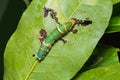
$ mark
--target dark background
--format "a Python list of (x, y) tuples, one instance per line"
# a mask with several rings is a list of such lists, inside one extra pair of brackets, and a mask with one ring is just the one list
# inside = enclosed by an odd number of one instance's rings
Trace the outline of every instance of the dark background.
[(3, 80), (3, 75), (4, 71), (2, 70), (4, 70), (3, 63), (4, 59), (3, 61), (3, 55), (5, 48), (5, 47), (7, 43), (7, 42), (12, 34), (15, 30), (18, 24), (20, 18), (22, 14), (26, 8), (27, 7), (24, 1), (25, 0), (0, 0), (0, 80)]
[[(120, 32), (116, 32), (114, 33), (104, 34), (100, 41), (100, 43), (104, 44), (111, 45), (120, 49)], [(116, 4), (113, 6), (113, 12), (111, 17), (114, 17), (119, 16), (120, 19), (120, 2)], [(120, 51), (118, 51), (119, 63), (120, 61)], [(119, 25), (119, 27), (120, 27), (120, 26)]]
[[(24, 11), (27, 7), (25, 2), (23, 1), (25, 0), (0, 0), (0, 80), (3, 80), (4, 69), (3, 62), (4, 62), (3, 57), (4, 52), (6, 44), (7, 44), (7, 42), (12, 34), (16, 29), (21, 16)], [(120, 32), (118, 32), (114, 33), (106, 34), (101, 38), (100, 43), (105, 44), (112, 45), (116, 47), (120, 48)], [(114, 6), (113, 12), (112, 16), (114, 16), (112, 17), (120, 15), (120, 3), (119, 3), (115, 5)], [(118, 52), (118, 56), (120, 53), (120, 52)], [(29, 0), (30, 2), (32, 1), (30, 0)]]
[[(115, 46), (116, 47), (120, 48), (120, 32), (118, 32), (114, 33), (104, 34), (100, 41), (101, 43)], [(119, 16), (120, 18), (120, 3), (118, 3), (113, 6), (113, 10), (112, 17), (114, 17)]]

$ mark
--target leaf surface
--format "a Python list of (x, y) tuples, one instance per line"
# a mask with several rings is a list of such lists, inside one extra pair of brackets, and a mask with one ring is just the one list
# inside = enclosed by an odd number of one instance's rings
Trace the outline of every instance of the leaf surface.
[(120, 2), (120, 0), (110, 0), (114, 3), (112, 4), (116, 4)]
[[(120, 64), (118, 64), (116, 65), (108, 66), (97, 68), (92, 69), (83, 73), (76, 79), (74, 80), (89, 80), (87, 79), (92, 80), (120, 80), (120, 75), (119, 77), (120, 73)], [(93, 74), (94, 74), (94, 75), (93, 76)]]
[[(107, 28), (112, 11), (112, 2), (109, 0), (104, 1), (102, 0), (55, 0), (50, 0), (46, 2), (45, 0), (34, 0), (30, 5), (26, 11), (24, 13), (15, 32), (10, 39), (6, 47), (5, 53), (4, 56), (4, 61), (5, 69), (4, 80), (69, 80), (80, 70), (84, 63), (85, 63), (92, 53), (99, 40), (104, 33), (105, 29)], [(88, 25), (87, 27), (74, 27), (79, 30), (77, 34), (68, 33), (64, 38), (67, 40), (67, 43), (65, 44), (60, 41), (59, 41), (54, 45), (49, 53), (45, 58), (43, 61), (39, 62), (34, 58), (33, 59), (32, 54), (37, 54), (37, 53), (39, 49), (40, 43), (38, 39), (39, 37), (39, 31), (42, 27), (43, 28), (47, 30), (48, 34), (56, 27), (56, 23), (49, 17), (45, 18), (43, 16), (43, 9), (44, 5), (47, 7), (52, 8), (56, 11), (60, 22), (63, 23), (67, 21), (71, 18), (75, 18), (82, 19), (88, 18), (93, 21), (92, 25)]]
[(93, 68), (99, 67), (103, 67), (106, 66), (119, 64), (119, 61), (117, 53), (118, 52), (118, 48), (117, 48), (110, 46), (98, 44), (94, 50), (91, 56), (85, 64), (83, 68), (82, 68), (80, 72), (83, 72)]
[(106, 33), (107, 33), (120, 32), (120, 16), (114, 16), (116, 17), (112, 17), (110, 21), (109, 27), (107, 28)]

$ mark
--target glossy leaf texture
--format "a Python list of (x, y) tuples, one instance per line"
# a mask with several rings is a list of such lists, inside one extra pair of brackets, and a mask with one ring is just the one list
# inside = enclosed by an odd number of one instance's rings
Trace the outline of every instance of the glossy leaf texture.
[(93, 68), (102, 67), (106, 66), (119, 64), (119, 61), (117, 53), (119, 50), (120, 49), (111, 46), (98, 44), (94, 50), (91, 56), (85, 64), (83, 68), (82, 68), (80, 72), (83, 72)]
[(109, 27), (107, 28), (106, 33), (107, 33), (120, 32), (120, 16), (114, 16), (116, 17), (112, 17), (110, 21)]
[[(104, 33), (106, 28), (107, 28), (112, 11), (112, 2), (109, 0), (104, 1), (102, 0), (55, 0), (47, 0), (49, 1), (41, 0), (33, 0), (32, 2), (24, 13), (15, 32), (10, 39), (6, 47), (5, 53), (4, 56), (4, 61), (5, 69), (4, 80), (47, 80), (70, 80), (82, 67), (84, 63), (85, 63), (92, 53), (99, 40)], [(39, 49), (40, 43), (38, 39), (39, 37), (39, 31), (42, 27), (43, 28), (47, 30), (48, 34), (57, 26), (55, 22), (49, 17), (45, 18), (43, 16), (43, 7), (45, 6), (54, 9), (57, 13), (60, 22), (63, 23), (67, 21), (71, 18), (75, 18), (82, 19), (89, 18), (93, 22), (92, 24), (85, 27), (81, 26), (74, 28), (78, 29), (78, 33), (75, 34), (69, 33), (64, 37), (67, 41), (66, 45), (62, 41), (57, 41), (55, 45), (54, 45), (49, 53), (45, 58), (43, 61), (39, 62), (34, 58), (33, 59), (32, 54), (37, 54), (37, 53)]]
[(120, 8), (119, 10), (120, 5), (120, 1), (119, 3), (115, 4), (113, 7), (112, 17), (111, 17), (108, 28), (107, 27), (106, 33), (109, 33), (120, 32), (120, 13), (119, 15), (120, 11)]
[(109, 66), (108, 66), (97, 68), (92, 69), (81, 74), (81, 76), (80, 76), (76, 79), (74, 80), (87, 80), (89, 77), (89, 80), (120, 80), (120, 75), (119, 77), (120, 73), (120, 70), (119, 72), (120, 68), (120, 64), (115, 65)]
[(112, 4), (116, 4), (120, 2), (120, 0), (110, 0), (114, 3)]

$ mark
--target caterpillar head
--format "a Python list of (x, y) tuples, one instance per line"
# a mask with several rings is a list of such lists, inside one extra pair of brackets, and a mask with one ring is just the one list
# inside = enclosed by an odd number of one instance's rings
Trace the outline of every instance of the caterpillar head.
[(73, 18), (69, 21), (72, 23), (72, 26), (75, 26), (76, 24), (77, 19)]

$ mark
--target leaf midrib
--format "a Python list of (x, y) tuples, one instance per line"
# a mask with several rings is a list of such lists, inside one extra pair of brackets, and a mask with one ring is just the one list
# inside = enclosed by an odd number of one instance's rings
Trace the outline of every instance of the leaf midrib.
[(38, 61), (39, 60), (35, 60), (35, 61), (30, 69), (30, 70), (27, 75), (26, 74), (25, 80), (27, 80), (35, 67)]

